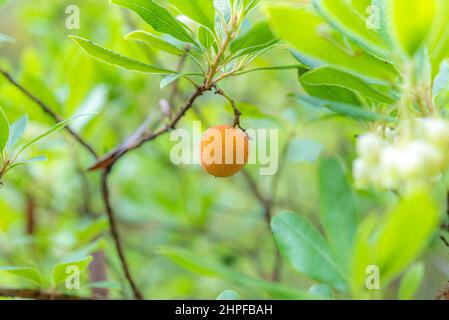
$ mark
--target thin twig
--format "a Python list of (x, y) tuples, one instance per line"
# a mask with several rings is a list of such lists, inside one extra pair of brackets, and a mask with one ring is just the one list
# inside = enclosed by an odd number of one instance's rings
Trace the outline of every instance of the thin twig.
[[(264, 214), (265, 224), (271, 235), (271, 222), (273, 206), (274, 204), (272, 199), (263, 195), (256, 182), (246, 170), (242, 170), (242, 174), (246, 181), (251, 191), (256, 198), (262, 206), (264, 211), (263, 212)], [(276, 243), (273, 235), (272, 237), (275, 249), (274, 257), (274, 261), (273, 268), (271, 276), (271, 280), (275, 281), (279, 281), (282, 265), (282, 261), (281, 256)]]
[(233, 110), (234, 115), (233, 128), (237, 127), (243, 131), (247, 131), (241, 127), (240, 123), (240, 119), (242, 115), (242, 113), (238, 108), (236, 102), (223, 91), (222, 89), (218, 88), (218, 86), (215, 86), (215, 93), (222, 96), (229, 101), (230, 104)]
[(449, 242), (445, 237), (441, 235), (440, 238), (447, 247), (449, 248)]
[[(8, 81), (18, 89), (26, 96), (36, 103), (40, 108), (54, 120), (58, 123), (63, 121), (63, 118), (53, 111), (40, 99), (33, 94), (27, 89), (17, 82), (9, 73), (4, 70), (0, 68), (0, 74), (4, 76)], [(77, 133), (69, 126), (66, 126), (65, 128), (73, 138), (87, 150), (88, 150), (90, 154), (96, 158), (98, 158), (97, 154), (91, 145), (90, 145)]]
[(101, 178), (101, 186), (103, 199), (105, 207), (109, 221), (111, 232), (114, 242), (125, 276), (129, 283), (132, 289), (135, 298), (139, 300), (143, 300), (144, 298), (142, 294), (139, 290), (131, 274), (123, 249), (115, 218), (115, 214), (110, 201), (110, 193), (108, 183), (108, 179), (110, 172), (109, 168), (103, 171)]
[(272, 202), (270, 198), (264, 196), (260, 190), (256, 182), (246, 170), (242, 170), (242, 174), (246, 181), (251, 191), (256, 198), (262, 206), (264, 209), (265, 219), (269, 225), (271, 221), (271, 212)]
[(112, 168), (118, 160), (120, 160), (124, 155), (133, 150), (138, 148), (147, 142), (154, 140), (160, 136), (176, 128), (176, 126), (181, 119), (193, 105), (197, 98), (201, 96), (205, 92), (211, 89), (204, 86), (199, 86), (196, 90), (189, 98), (185, 104), (171, 120), (168, 124), (155, 131), (145, 133), (145, 123), (131, 135), (132, 139), (128, 138), (101, 159), (89, 169), (91, 171), (108, 168)]

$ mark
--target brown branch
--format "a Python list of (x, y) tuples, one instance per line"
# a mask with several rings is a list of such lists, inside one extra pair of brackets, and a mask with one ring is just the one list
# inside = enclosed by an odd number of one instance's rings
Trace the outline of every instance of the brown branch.
[[(243, 170), (242, 173), (251, 191), (256, 198), (262, 206), (264, 210), (264, 216), (267, 228), (271, 234), (271, 220), (273, 215), (272, 213), (275, 203), (277, 203), (276, 197), (279, 181), (281, 174), (281, 168), (285, 167), (286, 157), (288, 153), (289, 143), (287, 143), (284, 147), (281, 153), (281, 162), (279, 170), (273, 178), (271, 186), (271, 197), (264, 196), (262, 192), (259, 188), (255, 180), (251, 177), (247, 171)], [(275, 254), (275, 260), (271, 277), (272, 280), (275, 281), (279, 280), (282, 267), (282, 258), (280, 252), (277, 248), (277, 245), (273, 235), (274, 244), (276, 249)]]
[(112, 207), (110, 200), (110, 193), (108, 183), (108, 179), (110, 172), (109, 168), (103, 171), (101, 178), (101, 186), (103, 199), (105, 207), (109, 221), (111, 232), (114, 242), (125, 276), (129, 283), (132, 289), (135, 298), (139, 300), (143, 300), (144, 298), (142, 294), (139, 290), (132, 276), (124, 253), (122, 245), (115, 218), (115, 214)]
[(64, 294), (39, 290), (27, 289), (0, 288), (0, 297), (5, 297), (26, 299), (43, 300), (96, 300), (95, 298), (75, 296), (73, 295)]
[[(53, 111), (40, 99), (33, 94), (27, 89), (17, 82), (9, 73), (4, 70), (0, 68), (0, 74), (4, 76), (9, 82), (19, 90), (26, 96), (38, 105), (39, 105), (42, 110), (58, 123), (63, 121), (62, 117)], [(98, 158), (97, 154), (93, 148), (93, 147), (88, 144), (84, 139), (69, 126), (66, 126), (65, 129), (73, 138), (87, 150), (88, 150), (90, 154), (96, 158)]]
[(240, 123), (240, 119), (242, 115), (241, 111), (239, 110), (235, 101), (226, 94), (225, 93), (224, 91), (216, 86), (215, 87), (215, 93), (222, 96), (229, 101), (230, 104), (233, 110), (234, 115), (233, 128), (237, 127), (243, 131), (247, 131), (241, 127)]
[(255, 197), (257, 199), (264, 209), (264, 216), (267, 223), (269, 229), (271, 230), (269, 227), (271, 220), (271, 218), (272, 202), (270, 198), (264, 196), (258, 187), (256, 182), (246, 170), (242, 170), (242, 174), (246, 181), (248, 186)]
[(437, 294), (435, 298), (435, 300), (449, 300), (449, 281), (442, 290), (438, 290)]
[[(266, 226), (271, 235), (271, 224), (272, 212), (274, 204), (273, 200), (269, 197), (264, 196), (258, 186), (256, 182), (246, 170), (242, 170), (242, 174), (246, 181), (251, 191), (255, 197), (259, 202), (263, 208), (263, 212)], [(275, 281), (279, 281), (282, 264), (282, 259), (275, 240), (274, 235), (272, 237), (275, 249), (275, 254), (274, 259), (275, 259), (271, 276), (271, 280)]]
[[(447, 247), (449, 247), (449, 241), (442, 235), (440, 235), (440, 238)], [(449, 232), (449, 224), (447, 224), (443, 223), (440, 228), (445, 231)], [(449, 218), (449, 192), (446, 198), (447, 206), (446, 213), (448, 216)]]
[(449, 248), (449, 242), (445, 237), (441, 235), (440, 238), (447, 247)]
[(26, 194), (26, 232), (28, 235), (32, 235), (35, 233), (36, 217), (35, 212), (36, 206), (36, 202), (34, 196), (30, 194)]
[(131, 136), (127, 138), (119, 145), (117, 147), (102, 158), (88, 170), (92, 171), (102, 169), (111, 169), (115, 164), (119, 160), (126, 154), (131, 151), (138, 148), (147, 142), (154, 140), (160, 136), (176, 128), (176, 126), (189, 109), (191, 109), (197, 98), (204, 94), (203, 93), (212, 89), (201, 85), (189, 98), (183, 107), (178, 112), (169, 123), (156, 131), (146, 132), (148, 123), (144, 122)]
[[(88, 170), (92, 171), (102, 169), (101, 186), (102, 195), (110, 226), (111, 232), (115, 245), (125, 276), (129, 283), (136, 299), (144, 299), (131, 275), (129, 267), (124, 253), (115, 218), (115, 214), (110, 201), (110, 193), (108, 183), (108, 179), (112, 168), (118, 160), (130, 151), (138, 148), (147, 142), (154, 140), (160, 136), (174, 129), (178, 123), (186, 113), (193, 105), (197, 98), (203, 95), (205, 91), (209, 91), (217, 84), (212, 80), (220, 68), (220, 61), (226, 50), (230, 42), (235, 36), (234, 32), (228, 33), (212, 65), (210, 66), (208, 74), (202, 86), (197, 86), (195, 92), (190, 96), (185, 104), (170, 121), (170, 123), (155, 131), (147, 132), (148, 123), (148, 119), (129, 137), (112, 151), (100, 159), (94, 149), (69, 127), (65, 128), (79, 143), (95, 157), (98, 161)], [(35, 96), (16, 81), (5, 71), (0, 69), (1, 74), (23, 93), (40, 106), (42, 110), (50, 116), (57, 122), (61, 122), (62, 118), (54, 112), (41, 100)], [(184, 62), (181, 61), (181, 67)]]

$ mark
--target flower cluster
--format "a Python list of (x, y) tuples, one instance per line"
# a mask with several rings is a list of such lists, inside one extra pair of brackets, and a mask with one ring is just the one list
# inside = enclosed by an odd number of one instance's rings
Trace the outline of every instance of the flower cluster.
[(370, 185), (382, 189), (392, 189), (396, 190), (414, 185), (425, 184), (434, 181), (449, 167), (449, 121), (433, 118), (422, 118), (416, 120), (405, 122), (394, 131), (388, 130), (382, 133), (370, 133), (362, 135), (357, 139), (357, 149), (358, 157), (353, 164), (353, 170), (354, 178), (358, 187), (366, 187)]

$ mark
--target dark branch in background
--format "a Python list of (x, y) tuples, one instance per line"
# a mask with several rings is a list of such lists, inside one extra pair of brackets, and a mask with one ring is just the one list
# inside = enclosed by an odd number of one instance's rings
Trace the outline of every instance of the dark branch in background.
[[(18, 83), (9, 73), (4, 70), (0, 68), (0, 73), (13, 85), (18, 89), (25, 95), (41, 107), (42, 110), (47, 114), (55, 121), (58, 123), (63, 121), (62, 117), (57, 114), (50, 109), (42, 100), (38, 98), (34, 95), (28, 90)], [(97, 154), (93, 148), (79, 135), (69, 126), (64, 127), (76, 141), (80, 144), (87, 150), (96, 158), (98, 158)]]
[(125, 256), (116, 224), (115, 219), (115, 214), (113, 210), (112, 206), (110, 202), (110, 193), (108, 183), (108, 176), (111, 170), (105, 169), (102, 174), (101, 181), (102, 190), (102, 194), (107, 214), (109, 218), (111, 230), (114, 239), (116, 239), (115, 244), (117, 252), (121, 261), (122, 266), (124, 270), (125, 275), (133, 291), (135, 298), (140, 300), (145, 299), (137, 287), (135, 282), (130, 272)]
[(88, 297), (82, 297), (65, 294), (43, 291), (39, 290), (25, 289), (0, 288), (0, 296), (3, 297), (20, 298), (24, 299), (45, 300), (96, 300)]
[(26, 233), (29, 235), (33, 235), (35, 231), (36, 219), (35, 211), (36, 207), (36, 202), (34, 196), (31, 194), (27, 194), (26, 197)]
[[(279, 169), (277, 173), (273, 178), (270, 189), (271, 191), (271, 196), (265, 196), (258, 186), (256, 182), (252, 176), (245, 170), (242, 171), (242, 174), (246, 181), (251, 191), (262, 207), (264, 211), (264, 217), (268, 230), (272, 235), (271, 226), (271, 221), (273, 214), (273, 209), (277, 202), (276, 200), (276, 196), (278, 188), (278, 184), (282, 173), (282, 168), (284, 168), (289, 146), (289, 142), (287, 142), (283, 149), (281, 153), (281, 162), (279, 165)], [(275, 240), (273, 235), (273, 239), (275, 248), (275, 259), (271, 276), (271, 280), (276, 281), (280, 280), (280, 275), (282, 267), (282, 258), (279, 251)]]
[[(130, 273), (128, 265), (123, 252), (113, 210), (109, 200), (109, 192), (107, 179), (109, 174), (109, 170), (107, 167), (102, 176), (102, 184), (101, 182), (103, 198), (108, 218), (111, 229), (111, 233), (121, 262), (123, 271), (132, 289), (136, 299), (143, 299), (143, 296), (137, 288), (133, 279)], [(12, 76), (4, 70), (0, 69), (0, 73), (12, 84), (33, 101), (40, 106), (43, 111), (48, 114), (57, 122), (61, 122), (62, 118), (51, 110), (43, 101), (38, 98), (12, 78)], [(89, 144), (68, 126), (64, 127), (75, 139), (86, 150), (96, 159), (98, 159), (97, 153), (95, 151)]]
[[(86, 172), (81, 163), (78, 155), (73, 148), (70, 148), (76, 172), (77, 172), (80, 179), (80, 192), (82, 199), (79, 210), (80, 217), (88, 217), (93, 219), (97, 216), (92, 207), (92, 198), (91, 187)], [(88, 268), (89, 270), (89, 281), (94, 283), (107, 281), (107, 268), (104, 251), (102, 248), (92, 254), (93, 259)], [(102, 288), (92, 287), (91, 292), (95, 298), (103, 299), (107, 299), (109, 294), (109, 288)], [(98, 238), (92, 240), (96, 241)]]
[[(259, 188), (256, 182), (250, 174), (246, 170), (242, 170), (242, 174), (246, 181), (251, 191), (260, 204), (263, 208), (263, 212), (265, 223), (269, 233), (272, 234), (271, 229), (271, 223), (272, 213), (274, 205), (272, 198), (265, 196)], [(272, 237), (275, 250), (275, 259), (271, 276), (271, 280), (275, 281), (279, 281), (282, 260), (275, 240), (273, 235)]]

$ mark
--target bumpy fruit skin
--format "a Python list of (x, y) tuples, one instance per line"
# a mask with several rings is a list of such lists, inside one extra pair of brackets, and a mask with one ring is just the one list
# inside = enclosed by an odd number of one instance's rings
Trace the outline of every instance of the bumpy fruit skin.
[[(201, 166), (206, 172), (216, 177), (229, 177), (239, 172), (248, 161), (249, 145), (249, 137), (241, 130), (228, 125), (221, 125), (210, 128), (204, 132), (201, 142)], [(215, 151), (220, 150), (221, 148), (221, 161), (213, 161), (217, 159), (220, 159), (218, 153), (215, 159)], [(227, 155), (228, 161), (225, 160)]]

